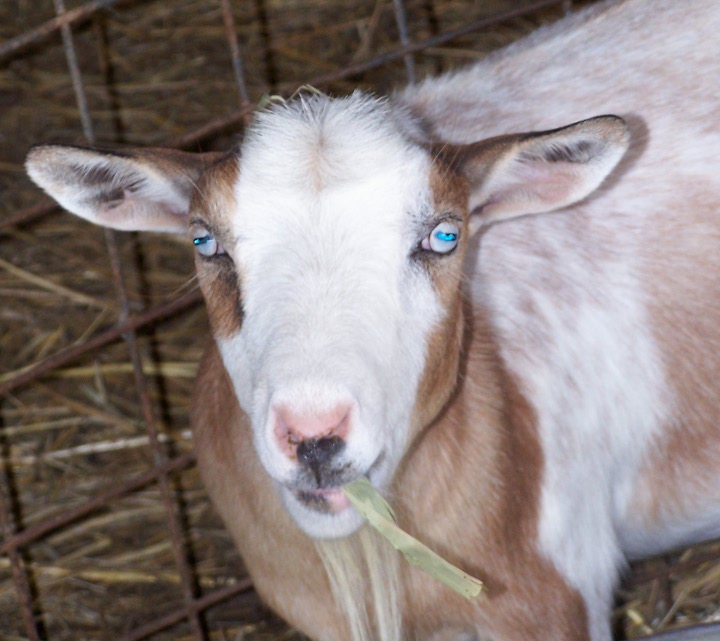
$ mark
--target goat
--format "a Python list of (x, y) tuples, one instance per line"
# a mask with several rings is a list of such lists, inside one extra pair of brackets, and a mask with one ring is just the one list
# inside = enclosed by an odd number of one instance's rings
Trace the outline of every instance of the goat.
[[(93, 222), (114, 228), (190, 234), (213, 336), (198, 373), (192, 422), (199, 464), (211, 497), (237, 543), (260, 596), (287, 621), (318, 641), (361, 640), (609, 641), (609, 613), (618, 576), (627, 560), (720, 536), (720, 109), (716, 88), (720, 70), (720, 4), (712, 0), (627, 0), (598, 5), (543, 29), (470, 68), (414, 85), (385, 100), (358, 92), (341, 99), (307, 94), (257, 113), (240, 146), (226, 154), (196, 154), (158, 149), (97, 150), (55, 145), (34, 147), (27, 161), (28, 174), (66, 209)], [(488, 585), (488, 598), (466, 601), (412, 566), (404, 565), (367, 531), (340, 488), (363, 474), (391, 500), (403, 528)]]

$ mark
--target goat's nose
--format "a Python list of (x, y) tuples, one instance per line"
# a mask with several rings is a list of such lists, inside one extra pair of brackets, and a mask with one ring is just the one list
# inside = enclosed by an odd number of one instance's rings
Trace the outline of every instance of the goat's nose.
[(351, 408), (349, 404), (340, 404), (324, 412), (302, 413), (295, 412), (285, 407), (279, 407), (274, 409), (274, 436), (281, 451), (291, 459), (297, 458), (300, 462), (310, 466), (310, 461), (321, 461), (325, 463), (343, 447), (349, 432)]
[(318, 487), (322, 487), (323, 472), (334, 457), (344, 449), (345, 445), (345, 441), (341, 438), (337, 436), (331, 436), (318, 439), (309, 439), (300, 443), (297, 448), (297, 458), (299, 462), (307, 466), (314, 474)]

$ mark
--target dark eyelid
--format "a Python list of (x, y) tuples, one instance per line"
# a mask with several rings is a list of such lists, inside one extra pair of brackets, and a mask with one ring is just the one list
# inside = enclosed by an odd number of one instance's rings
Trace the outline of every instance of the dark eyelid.
[(210, 231), (212, 227), (212, 225), (203, 219), (198, 217), (190, 219), (188, 224), (189, 228), (196, 227), (201, 227)]
[(222, 231), (210, 223), (200, 218), (194, 218), (189, 221), (189, 228), (191, 231), (193, 227), (200, 227), (206, 230), (211, 235), (219, 242), (225, 235)]
[(462, 221), (462, 217), (452, 212), (445, 212), (435, 217), (435, 222), (434, 227), (441, 223), (450, 221), (455, 222), (461, 225)]
[(443, 212), (435, 215), (431, 218), (430, 217), (424, 226), (424, 230), (421, 234), (421, 238), (425, 238), (427, 236), (440, 224), (444, 222), (452, 222), (457, 224), (459, 231), (462, 229), (462, 217), (452, 212)]

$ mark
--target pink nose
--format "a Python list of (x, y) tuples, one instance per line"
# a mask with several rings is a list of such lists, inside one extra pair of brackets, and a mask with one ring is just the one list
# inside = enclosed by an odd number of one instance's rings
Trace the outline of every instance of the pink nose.
[(289, 458), (293, 459), (297, 458), (297, 449), (301, 443), (309, 441), (318, 441), (322, 439), (332, 439), (337, 442), (346, 440), (349, 430), (351, 407), (346, 404), (339, 404), (330, 410), (318, 413), (298, 413), (286, 407), (277, 407), (274, 412), (274, 434), (280, 448)]

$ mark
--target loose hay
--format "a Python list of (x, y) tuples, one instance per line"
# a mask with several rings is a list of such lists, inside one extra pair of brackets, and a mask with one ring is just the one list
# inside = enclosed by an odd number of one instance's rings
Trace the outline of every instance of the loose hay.
[[(24, 176), (22, 162), (30, 144), (51, 141), (82, 143), (81, 129), (59, 37), (55, 36), (0, 61), (0, 381), (115, 322), (119, 309), (102, 231), (58, 211), (23, 225), (3, 226), (3, 221), (24, 207), (46, 202)], [(153, 462), (126, 347), (118, 341), (0, 400), (0, 485), (14, 507), (15, 528), (21, 531), (89, 501), (92, 497), (147, 470)], [(216, 0), (128, 1), (73, 29), (94, 126), (99, 141), (162, 144), (224, 117), (240, 105), (224, 34), (220, 3)], [(23, 549), (43, 635), (48, 639), (113, 640), (180, 606), (182, 598), (159, 489), (153, 483), (31, 543)], [(232, 3), (250, 97), (255, 102), (265, 93), (287, 94), (313, 78), (392, 48), (397, 40), (390, 0), (260, 0)], [(720, 619), (720, 545), (706, 545), (636, 566), (622, 591), (623, 603), (616, 612), (618, 628), (633, 637), (673, 626)], [(197, 306), (142, 332), (139, 341), (162, 445), (175, 454), (189, 451), (188, 416), (192, 376), (208, 333), (204, 311)], [(198, 596), (241, 580), (245, 572), (228, 536), (209, 506), (196, 469), (178, 470), (172, 477), (188, 553), (192, 557)], [(132, 310), (138, 312), (196, 287), (190, 251), (183, 240), (150, 235), (117, 235)], [(415, 57), (419, 76), (469, 62), (561, 15), (555, 8), (437, 47)], [(208, 630), (211, 639), (288, 640), (299, 638), (269, 614), (251, 591), (207, 610)], [(515, 0), (407, 0), (411, 38), (416, 41), (466, 24), (473, 19), (519, 7)], [(0, 3), (0, 41), (13, 37), (53, 17), (52, 1), (12, 0)], [(26, 639), (7, 557), (0, 556), (0, 639)], [(385, 92), (406, 79), (401, 60), (373, 71), (319, 88), (341, 94), (359, 86)], [(236, 130), (202, 140), (204, 148), (225, 148), (240, 132)], [(191, 639), (186, 623), (154, 635), (153, 639)]]

